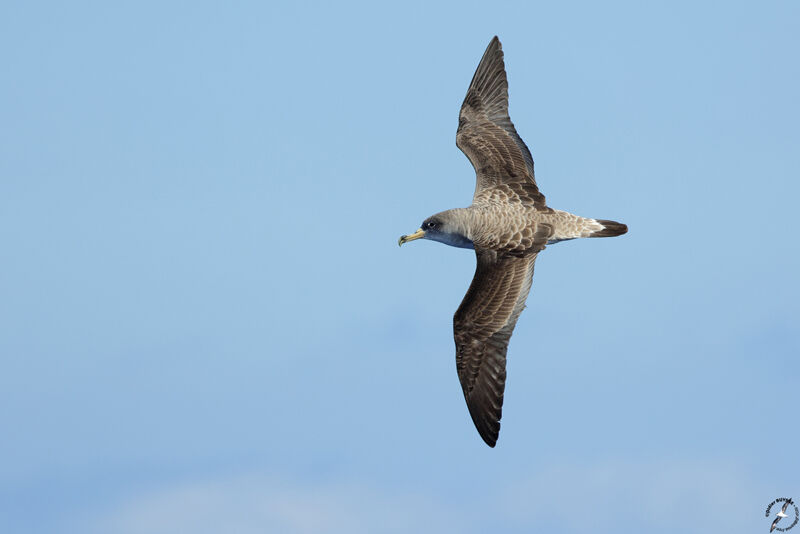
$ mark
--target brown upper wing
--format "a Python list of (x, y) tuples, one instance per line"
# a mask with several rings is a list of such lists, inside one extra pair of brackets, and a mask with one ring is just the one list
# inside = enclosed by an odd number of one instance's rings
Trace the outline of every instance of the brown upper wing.
[[(499, 39), (495, 36), (487, 48), (475, 73), (461, 108), (456, 139), (456, 144), (467, 156), (475, 168), (477, 177), (476, 194), (485, 188), (502, 183), (526, 181), (535, 184), (533, 159), (529, 150), (517, 133), (508, 114), (508, 85), (504, 66), (502, 49)], [(540, 198), (544, 205), (544, 196)]]
[(471, 417), (480, 435), (491, 448), (495, 446), (499, 433), (506, 373), (506, 355), (508, 344), (517, 320), (525, 305), (525, 301), (531, 288), (536, 252), (521, 256), (499, 256), (493, 251), (476, 248), (477, 262), (476, 273), (469, 289), (454, 317), (454, 335), (456, 346), (456, 361), (459, 378)]

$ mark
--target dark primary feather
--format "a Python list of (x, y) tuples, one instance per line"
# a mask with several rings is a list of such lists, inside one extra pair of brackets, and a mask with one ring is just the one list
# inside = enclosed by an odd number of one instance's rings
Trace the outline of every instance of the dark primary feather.
[[(456, 143), (472, 163), (477, 175), (476, 194), (486, 188), (497, 184), (526, 181), (535, 185), (534, 164), (530, 151), (517, 133), (508, 113), (508, 86), (500, 41), (495, 36), (487, 48), (474, 75), (460, 111)], [(544, 206), (544, 196), (539, 193), (536, 203)]]
[(456, 346), (456, 362), (458, 375), (471, 417), (480, 435), (490, 447), (494, 447), (499, 434), (506, 374), (506, 356), (508, 344), (518, 318), (524, 307), (532, 282), (536, 251), (521, 257), (499, 255), (494, 251), (476, 248), (477, 264), (475, 276), (466, 295), (454, 317), (454, 335)]

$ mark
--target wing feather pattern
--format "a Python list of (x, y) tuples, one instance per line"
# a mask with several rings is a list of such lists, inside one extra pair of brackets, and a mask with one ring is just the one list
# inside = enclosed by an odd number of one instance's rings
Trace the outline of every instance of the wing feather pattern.
[[(456, 144), (470, 160), (476, 172), (476, 195), (484, 189), (503, 183), (527, 181), (535, 186), (534, 164), (530, 151), (517, 133), (508, 113), (508, 84), (504, 65), (502, 48), (499, 39), (495, 36), (487, 48), (477, 68), (460, 110)], [(536, 190), (540, 198), (535, 203), (544, 205), (544, 196)]]
[(470, 414), (480, 435), (490, 447), (494, 447), (499, 434), (506, 374), (506, 354), (509, 341), (518, 318), (525, 306), (525, 302), (531, 287), (537, 251), (524, 256), (499, 256), (494, 251), (476, 248), (477, 262), (476, 273), (469, 289), (454, 317), (454, 335), (456, 346), (456, 362), (459, 378)]

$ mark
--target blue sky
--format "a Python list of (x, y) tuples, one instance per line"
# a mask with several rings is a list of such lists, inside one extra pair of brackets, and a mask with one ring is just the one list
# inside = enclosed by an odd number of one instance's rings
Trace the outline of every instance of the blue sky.
[[(776, 497), (800, 497), (797, 410), (800, 297), (800, 256), (796, 243), (800, 125), (799, 6), (786, 2), (572, 2), (359, 4), (63, 3), (5, 2), (0, 12), (0, 531), (29, 533), (408, 532), (768, 532), (765, 508)], [(533, 154), (539, 184), (552, 207), (629, 224), (624, 238), (559, 243), (539, 256), (532, 294), (511, 341), (502, 433), (496, 450), (486, 448), (471, 425), (455, 372), (451, 320), (474, 272), (474, 253), (427, 242), (395, 244), (431, 213), (469, 204), (474, 186), (473, 168), (454, 145), (458, 108), (484, 48), (495, 33), (503, 41), (510, 85), (510, 114)]]

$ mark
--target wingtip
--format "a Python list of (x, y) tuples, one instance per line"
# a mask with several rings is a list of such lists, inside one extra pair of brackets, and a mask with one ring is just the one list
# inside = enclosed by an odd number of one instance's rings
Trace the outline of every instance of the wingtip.
[(495, 431), (485, 425), (481, 425), (473, 420), (475, 423), (475, 427), (481, 439), (487, 446), (491, 448), (495, 448), (499, 437), (499, 429)]
[(500, 417), (497, 417), (496, 421), (487, 420), (474, 414), (472, 409), (470, 409), (470, 414), (476, 429), (482, 439), (490, 448), (494, 448), (499, 438), (500, 426)]

